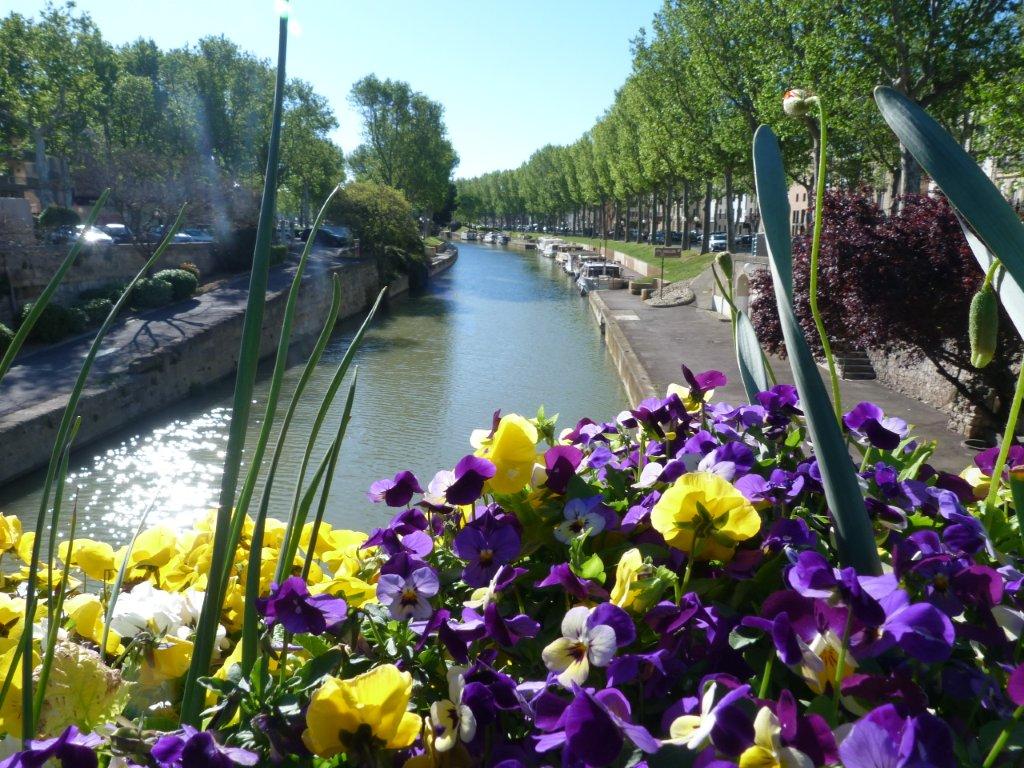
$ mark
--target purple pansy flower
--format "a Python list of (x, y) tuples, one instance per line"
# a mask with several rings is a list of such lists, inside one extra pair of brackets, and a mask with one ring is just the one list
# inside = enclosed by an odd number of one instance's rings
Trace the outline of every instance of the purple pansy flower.
[(495, 475), (496, 467), (490, 460), (470, 454), (462, 458), (456, 465), (453, 471), (451, 481), (444, 490), (444, 497), (447, 503), (453, 505), (463, 505), (470, 504), (479, 499), (483, 491), (484, 483)]
[(946, 722), (926, 712), (909, 718), (902, 716), (894, 705), (887, 704), (873, 710), (855, 724), (839, 747), (839, 754), (845, 768), (910, 768), (914, 766), (929, 766), (933, 768), (954, 768), (956, 761), (952, 735)]
[(190, 726), (184, 725), (181, 732), (162, 736), (156, 742), (150, 752), (160, 768), (231, 768), (235, 766), (255, 766), (259, 760), (258, 755), (245, 749), (223, 746), (217, 743), (211, 733), (197, 730)]
[(847, 428), (863, 443), (867, 443), (882, 450), (892, 450), (898, 447), (899, 443), (906, 437), (909, 431), (908, 425), (904, 420), (894, 417), (886, 417), (881, 408), (871, 402), (861, 402), (843, 416), (843, 421)]
[(401, 507), (409, 503), (414, 493), (422, 493), (422, 489), (417, 479), (413, 473), (407, 470), (399, 471), (392, 479), (381, 479), (372, 484), (367, 495), (370, 501), (376, 503), (383, 502), (391, 507)]
[(564, 543), (569, 543), (579, 535), (595, 536), (615, 523), (615, 515), (604, 503), (603, 495), (596, 495), (588, 498), (579, 498), (571, 499), (566, 505), (563, 512), (564, 522), (557, 526), (554, 533), (556, 539)]
[(325, 594), (317, 595), (310, 595), (306, 584), (300, 576), (287, 579), (279, 585), (272, 583), (270, 597), (256, 601), (258, 609), (264, 617), (268, 628), (280, 624), (288, 631), (296, 634), (300, 633), (321, 634), (339, 625), (345, 620), (347, 613), (347, 604), (345, 600)]
[(391, 616), (400, 620), (429, 618), (433, 611), (429, 599), (439, 592), (439, 581), (436, 573), (429, 565), (415, 569), (407, 577), (397, 573), (382, 574), (378, 581), (376, 592), (380, 604), (390, 607)]
[(453, 547), (456, 554), (468, 563), (462, 573), (463, 580), (469, 587), (480, 587), (487, 585), (501, 566), (510, 562), (518, 556), (520, 549), (520, 535), (511, 521), (497, 518), (491, 514), (466, 526), (454, 538)]
[[(551, 731), (537, 740), (536, 749), (540, 753), (564, 747), (563, 764), (568, 765), (582, 764), (594, 768), (610, 765), (618, 758), (627, 739), (644, 753), (655, 753), (661, 745), (645, 728), (632, 722), (629, 702), (616, 688), (608, 688), (596, 692), (573, 685), (574, 698), (568, 703), (550, 694), (540, 704), (545, 710), (539, 720), (551, 726)], [(563, 708), (552, 724), (552, 717), (560, 703)]]
[(534, 585), (538, 588), (551, 587), (558, 587), (564, 590), (571, 596), (579, 600), (587, 600), (593, 598), (607, 599), (608, 592), (594, 582), (577, 576), (572, 571), (568, 562), (551, 566), (548, 576)]
[(96, 733), (83, 734), (76, 726), (71, 725), (55, 738), (40, 740), (32, 740), (26, 743), (25, 749), (0, 762), (0, 768), (37, 768), (44, 765), (49, 765), (51, 760), (57, 760), (63, 768), (97, 768), (98, 759), (95, 749), (102, 741), (101, 737)]
[(544, 455), (544, 461), (547, 474), (547, 480), (546, 484), (549, 489), (557, 493), (565, 493), (567, 486), (583, 459), (583, 452), (574, 446), (568, 445), (559, 445), (549, 448)]

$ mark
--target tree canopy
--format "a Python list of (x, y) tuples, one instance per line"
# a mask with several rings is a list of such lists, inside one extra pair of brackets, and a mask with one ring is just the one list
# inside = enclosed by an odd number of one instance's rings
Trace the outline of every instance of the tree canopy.
[(459, 215), (466, 220), (559, 221), (597, 207), (625, 205), (627, 227), (638, 225), (646, 209), (660, 201), (682, 203), (689, 222), (697, 194), (733, 197), (752, 188), (750, 146), (753, 132), (760, 123), (771, 124), (781, 138), (791, 178), (807, 186), (812, 182), (817, 139), (816, 122), (783, 116), (782, 97), (789, 88), (806, 88), (821, 96), (829, 122), (829, 184), (849, 188), (889, 181), (894, 192), (916, 190), (921, 173), (907, 153), (902, 153), (871, 102), (872, 87), (887, 83), (920, 102), (976, 152), (989, 152), (1019, 166), (1024, 153), (1024, 119), (1017, 108), (1024, 100), (1019, 0), (907, 0), (900, 2), (821, 3), (814, 0), (666, 0), (648, 27), (633, 40), (633, 67), (606, 112), (586, 134), (570, 145), (543, 147), (519, 168), (459, 181)]

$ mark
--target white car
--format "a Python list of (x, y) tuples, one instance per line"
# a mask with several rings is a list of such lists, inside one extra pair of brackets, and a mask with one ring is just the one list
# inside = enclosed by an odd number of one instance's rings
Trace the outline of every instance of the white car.
[(76, 236), (81, 236), (85, 244), (113, 244), (114, 240), (111, 236), (102, 230), (94, 226), (85, 231), (85, 225), (77, 225), (75, 228)]
[(726, 233), (712, 233), (709, 238), (709, 250), (713, 252), (723, 251), (727, 250), (727, 237)]

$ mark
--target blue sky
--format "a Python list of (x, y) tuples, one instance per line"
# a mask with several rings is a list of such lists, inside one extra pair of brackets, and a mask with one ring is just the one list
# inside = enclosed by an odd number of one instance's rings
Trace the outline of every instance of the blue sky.
[[(630, 42), (640, 27), (648, 25), (661, 0), (434, 0), (296, 0), (293, 14), (300, 31), (289, 40), (289, 75), (309, 80), (331, 102), (341, 124), (333, 138), (348, 152), (358, 145), (360, 126), (346, 99), (352, 83), (367, 73), (404, 80), (444, 105), (449, 132), (462, 161), (455, 175), (463, 177), (518, 165), (545, 143), (568, 143), (588, 129), (609, 104), (630, 69)], [(274, 0), (78, 0), (77, 6), (95, 19), (107, 39), (117, 45), (144, 35), (163, 48), (177, 47), (211, 34), (223, 34), (261, 57), (270, 58), (276, 50)], [(3, 9), (34, 16), (44, 5), (43, 0), (5, 0)]]

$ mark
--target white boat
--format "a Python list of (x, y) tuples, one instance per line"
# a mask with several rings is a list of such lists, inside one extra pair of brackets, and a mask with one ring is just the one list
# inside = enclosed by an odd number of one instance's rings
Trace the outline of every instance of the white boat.
[(477, 241), (477, 235), (476, 231), (472, 230), (464, 230), (461, 234), (461, 239), (465, 241)]
[(495, 233), (492, 231), (487, 233), (482, 237), (482, 242), (492, 244), (495, 242)]
[(510, 236), (504, 233), (495, 233), (495, 243), (501, 245), (507, 245), (510, 241)]
[(553, 258), (557, 251), (558, 246), (565, 242), (560, 238), (545, 238), (546, 241), (541, 248), (543, 255), (549, 258)]
[(598, 252), (580, 248), (580, 250), (570, 251), (566, 253), (566, 258), (562, 263), (564, 271), (568, 274), (577, 277), (583, 264), (587, 262), (605, 261)]
[(600, 261), (602, 262), (587, 262), (582, 265), (579, 276), (576, 283), (581, 295), (585, 295), (591, 291), (598, 290), (620, 289), (625, 287), (625, 282), (622, 277), (621, 266), (612, 262)]

